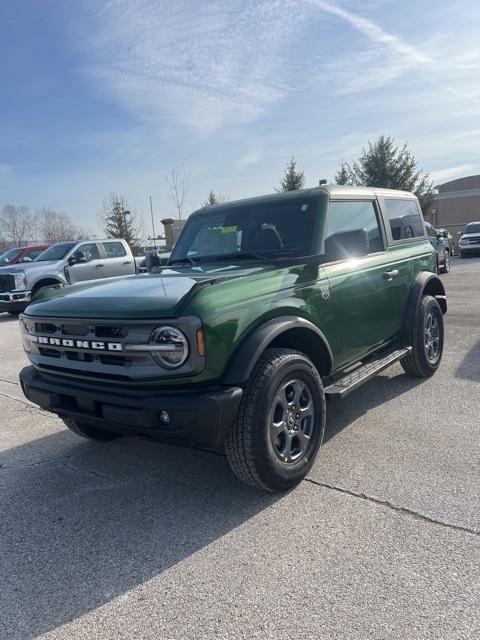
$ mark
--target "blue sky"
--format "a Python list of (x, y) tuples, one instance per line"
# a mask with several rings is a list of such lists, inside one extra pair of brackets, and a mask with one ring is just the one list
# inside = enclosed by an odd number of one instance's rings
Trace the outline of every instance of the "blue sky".
[(480, 7), (477, 0), (364, 0), (259, 0), (97, 0), (10, 0), (0, 3), (0, 79), (3, 89), (0, 104), (0, 206), (8, 202), (32, 207), (50, 206), (73, 215), (77, 223), (94, 229), (103, 198), (112, 190), (124, 194), (130, 205), (147, 218), (149, 194), (158, 217), (173, 215), (166, 196), (164, 173), (171, 165), (189, 173), (188, 211), (197, 208), (211, 188), (231, 199), (273, 191), (291, 154), (305, 172), (307, 185), (315, 185), (320, 178), (332, 179), (341, 158), (355, 159), (366, 142), (383, 132), (408, 143), (424, 168), (437, 182), (480, 172)]

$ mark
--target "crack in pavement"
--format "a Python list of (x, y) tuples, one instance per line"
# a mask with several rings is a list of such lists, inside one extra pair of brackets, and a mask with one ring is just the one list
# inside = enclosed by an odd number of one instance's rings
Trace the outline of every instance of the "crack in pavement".
[(0, 396), (14, 401), (22, 405), (22, 408), (27, 408), (30, 412), (39, 413), (43, 416), (47, 416), (52, 417), (52, 415), (50, 412), (43, 410), (35, 405), (32, 404), (26, 400), (23, 400), (11, 395), (6, 393), (0, 392)]
[(17, 386), (19, 386), (19, 382), (17, 382), (1, 378), (0, 377), (0, 382), (2, 382)]
[(436, 525), (456, 531), (461, 532), (480, 537), (480, 531), (475, 529), (442, 521), (418, 512), (408, 508), (395, 505), (387, 500), (383, 500), (361, 493), (356, 492), (340, 487), (316, 481), (307, 477), (304, 481), (313, 485), (366, 501), (384, 507), (401, 514), (427, 523)]

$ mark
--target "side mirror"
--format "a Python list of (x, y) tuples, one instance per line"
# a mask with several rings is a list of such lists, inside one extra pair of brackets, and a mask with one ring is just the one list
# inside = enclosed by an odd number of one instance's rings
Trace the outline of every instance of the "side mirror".
[(370, 249), (368, 234), (365, 229), (356, 229), (350, 231), (340, 232), (333, 234), (326, 239), (325, 244), (325, 252), (328, 258), (332, 260), (341, 259), (345, 259), (364, 256), (368, 254)]
[(28, 256), (24, 256), (21, 260), (22, 263), (28, 263), (32, 262), (32, 259)]
[(86, 263), (87, 261), (86, 255), (83, 251), (79, 250), (74, 254), (73, 258), (74, 256), (75, 263)]

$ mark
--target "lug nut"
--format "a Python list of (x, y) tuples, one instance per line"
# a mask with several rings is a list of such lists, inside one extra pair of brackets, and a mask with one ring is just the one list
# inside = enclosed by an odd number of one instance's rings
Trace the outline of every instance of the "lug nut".
[(161, 411), (159, 414), (159, 419), (160, 423), (165, 424), (169, 424), (170, 420), (170, 417), (167, 411)]

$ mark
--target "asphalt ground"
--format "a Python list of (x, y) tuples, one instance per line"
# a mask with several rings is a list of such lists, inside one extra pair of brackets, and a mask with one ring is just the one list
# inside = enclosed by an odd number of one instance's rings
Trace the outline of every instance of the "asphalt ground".
[(0, 639), (203, 639), (207, 638), (290, 639), (460, 639), (480, 637), (480, 259), (454, 260), (451, 273), (442, 277), (447, 289), (446, 344), (442, 366), (433, 378), (422, 382), (407, 377), (397, 364), (342, 401), (328, 402), (328, 436), (308, 480), (287, 495), (267, 495), (239, 484), (221, 456), (128, 438), (105, 444), (86, 441), (69, 432), (56, 417), (40, 410), (24, 399), (18, 384), (18, 372), (26, 362), (21, 347), (17, 320), (0, 313)]

